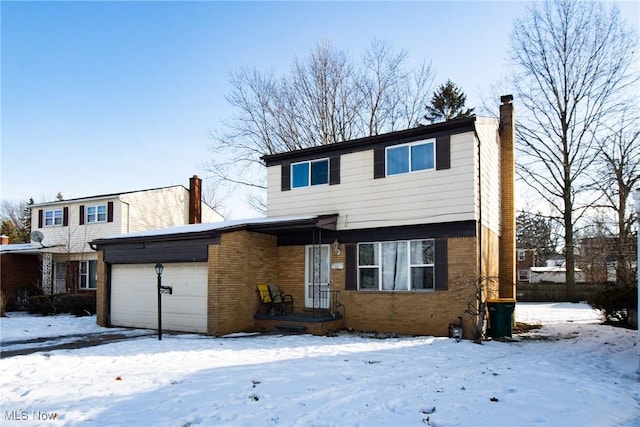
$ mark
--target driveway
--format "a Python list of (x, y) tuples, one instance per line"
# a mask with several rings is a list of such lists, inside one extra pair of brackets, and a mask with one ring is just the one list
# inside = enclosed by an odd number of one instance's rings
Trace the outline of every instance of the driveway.
[(84, 348), (121, 341), (141, 338), (156, 335), (156, 332), (151, 330), (124, 330), (126, 331), (76, 334), (52, 337), (48, 337), (19, 340), (4, 341), (0, 342), (0, 359), (22, 355), (27, 355), (39, 352), (44, 352), (56, 350)]

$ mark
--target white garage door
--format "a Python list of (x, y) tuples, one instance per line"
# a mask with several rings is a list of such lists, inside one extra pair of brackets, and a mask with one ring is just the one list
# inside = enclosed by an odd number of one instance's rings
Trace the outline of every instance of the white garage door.
[[(162, 286), (172, 286), (172, 295), (162, 294), (162, 329), (170, 331), (198, 332), (207, 333), (207, 263), (165, 263), (162, 278)], [(158, 324), (157, 289), (157, 275), (154, 268), (154, 264), (130, 264), (112, 265), (111, 286), (111, 325), (116, 326), (157, 329)]]

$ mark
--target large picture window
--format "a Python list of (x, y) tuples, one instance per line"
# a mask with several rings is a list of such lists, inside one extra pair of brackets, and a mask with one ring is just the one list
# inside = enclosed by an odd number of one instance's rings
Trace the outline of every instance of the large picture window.
[(86, 222), (88, 223), (107, 222), (107, 206), (105, 203), (104, 205), (88, 206), (86, 210)]
[(321, 160), (309, 161), (305, 162), (295, 163), (291, 165), (291, 184), (292, 188), (298, 188), (325, 184), (329, 183), (329, 159), (323, 159)]
[(55, 209), (53, 210), (44, 210), (44, 227), (63, 226), (63, 209)]
[(430, 140), (417, 143), (386, 147), (386, 175), (391, 175), (402, 174), (424, 170), (435, 169), (435, 140)]
[(96, 289), (97, 281), (97, 260), (93, 260), (89, 261), (80, 261), (79, 281), (79, 285), (80, 289)]
[(409, 291), (434, 290), (434, 278), (435, 248), (433, 240), (413, 240), (409, 241), (375, 242), (358, 244), (358, 285), (360, 290), (393, 291)]

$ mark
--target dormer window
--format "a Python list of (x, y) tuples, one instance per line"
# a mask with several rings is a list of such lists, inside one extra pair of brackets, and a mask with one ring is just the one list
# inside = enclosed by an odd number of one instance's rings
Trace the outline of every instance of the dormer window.
[(291, 188), (298, 188), (311, 186), (329, 184), (329, 159), (322, 159), (320, 160), (308, 161), (291, 164)]

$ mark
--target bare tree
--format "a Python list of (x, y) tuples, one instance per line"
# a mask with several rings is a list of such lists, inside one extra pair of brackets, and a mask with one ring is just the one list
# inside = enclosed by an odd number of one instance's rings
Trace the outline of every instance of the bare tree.
[(360, 63), (356, 63), (347, 52), (336, 48), (327, 42), (322, 42), (312, 50), (308, 58), (295, 60), (289, 74), (280, 77), (253, 69), (244, 68), (232, 73), (230, 81), (233, 89), (226, 99), (236, 112), (231, 119), (222, 123), (221, 129), (210, 134), (212, 158), (202, 166), (214, 182), (223, 182), (228, 188), (249, 190), (249, 201), (256, 210), (264, 211), (265, 172), (260, 157), (264, 155), (335, 143), (385, 132), (417, 126), (430, 91), (433, 78), (432, 67), (424, 65), (412, 70), (406, 70), (407, 55), (404, 51), (396, 53), (388, 42), (373, 41)]
[(14, 202), (7, 200), (3, 200), (0, 204), (0, 234), (8, 235), (10, 243), (26, 243), (30, 241), (31, 223), (30, 205), (34, 203), (33, 198), (26, 202)]
[(612, 126), (607, 126), (600, 137), (595, 138), (598, 153), (597, 162), (598, 168), (594, 178), (594, 183), (602, 195), (603, 207), (609, 210), (615, 214), (616, 228), (616, 283), (620, 286), (632, 286), (635, 281), (634, 272), (631, 266), (633, 248), (635, 244), (632, 234), (632, 229), (635, 219), (632, 209), (627, 209), (627, 203), (633, 190), (640, 182), (640, 128), (637, 108), (632, 107), (619, 116)]
[(511, 57), (517, 69), (513, 83), (524, 111), (520, 113), (517, 128), (517, 140), (521, 155), (518, 167), (519, 176), (555, 209), (563, 224), (566, 253), (566, 291), (568, 300), (576, 300), (575, 281), (574, 226), (586, 209), (593, 204), (592, 185), (587, 173), (592, 166), (597, 154), (593, 136), (601, 133), (603, 124), (621, 109), (625, 91), (638, 81), (631, 69), (636, 38), (626, 27), (615, 7), (606, 11), (602, 3), (567, 0), (548, 0), (531, 4), (524, 18), (515, 22), (512, 38)]

